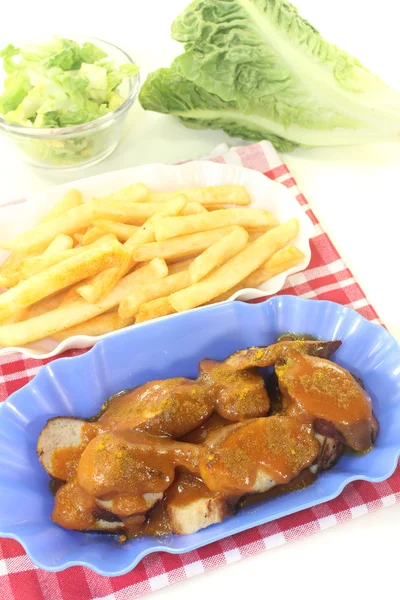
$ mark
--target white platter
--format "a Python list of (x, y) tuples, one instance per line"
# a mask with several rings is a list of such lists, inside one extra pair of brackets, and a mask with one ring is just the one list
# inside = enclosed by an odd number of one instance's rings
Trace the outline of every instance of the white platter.
[[(104, 196), (135, 182), (142, 182), (152, 191), (165, 191), (196, 187), (219, 185), (242, 185), (246, 187), (252, 200), (251, 206), (267, 210), (275, 215), (281, 223), (295, 216), (300, 222), (299, 234), (293, 242), (306, 256), (300, 264), (273, 278), (254, 289), (247, 288), (234, 293), (230, 299), (248, 300), (274, 294), (282, 288), (288, 275), (305, 269), (309, 263), (311, 256), (309, 240), (313, 233), (313, 225), (293, 195), (285, 186), (273, 181), (256, 171), (235, 165), (215, 163), (208, 161), (194, 161), (179, 165), (150, 164), (108, 173), (49, 188), (28, 198), (22, 202), (0, 208), (0, 239), (6, 241), (27, 230), (37, 223), (52, 206), (71, 188), (76, 188), (81, 191), (86, 201), (94, 197)], [(96, 341), (114, 334), (112, 333), (97, 337), (82, 335), (71, 337), (59, 343), (49, 338), (21, 347), (0, 348), (0, 356), (18, 351), (31, 358), (45, 358), (54, 356), (72, 348), (84, 348), (92, 346)], [(8, 253), (0, 249), (0, 265), (6, 258)], [(146, 326), (144, 322), (130, 327)]]

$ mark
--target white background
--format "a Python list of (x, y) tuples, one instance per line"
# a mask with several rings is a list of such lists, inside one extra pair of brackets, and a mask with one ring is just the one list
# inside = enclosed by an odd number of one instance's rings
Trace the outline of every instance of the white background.
[[(399, 290), (400, 178), (400, 144), (297, 150), (284, 158), (323, 225), (389, 329), (400, 340)], [(154, 593), (153, 598), (196, 600), (204, 597), (217, 598), (224, 595), (232, 599), (241, 599), (247, 596), (310, 598), (321, 596), (325, 599), (375, 596), (397, 598), (400, 594), (398, 579), (400, 527), (400, 503), (310, 537)], [(172, 20), (188, 4), (188, 0), (116, 0), (102, 3), (91, 0), (69, 0), (65, 2), (20, 0), (2, 3), (0, 30), (0, 46), (42, 34), (83, 34), (100, 37), (123, 47), (141, 67), (142, 81), (149, 71), (168, 64), (180, 51), (180, 45), (171, 40), (169, 31)], [(137, 104), (130, 115), (131, 128), (115, 153), (99, 165), (80, 171), (53, 172), (31, 168), (20, 162), (9, 148), (0, 139), (0, 203), (28, 195), (45, 187), (120, 168), (159, 161), (170, 163), (207, 154), (219, 143), (230, 139), (221, 132), (199, 132), (186, 129), (171, 117), (144, 112)], [(349, 51), (389, 84), (400, 90), (400, 43), (399, 28), (400, 6), (398, 0), (292, 0), (300, 10), (329, 40)]]

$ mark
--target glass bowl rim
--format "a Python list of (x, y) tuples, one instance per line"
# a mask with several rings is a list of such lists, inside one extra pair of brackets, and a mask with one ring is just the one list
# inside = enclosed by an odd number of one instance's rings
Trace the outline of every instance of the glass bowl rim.
[[(121, 116), (131, 107), (137, 95), (140, 84), (140, 76), (138, 71), (136, 74), (130, 77), (126, 78), (129, 84), (129, 92), (123, 103), (114, 110), (99, 118), (85, 123), (67, 127), (53, 128), (41, 128), (27, 127), (23, 125), (11, 123), (6, 120), (0, 115), (0, 132), (10, 133), (33, 139), (56, 139), (71, 135), (76, 138), (77, 135), (84, 134), (93, 129), (102, 128)], [(137, 65), (128, 53), (118, 46), (101, 38), (95, 37), (87, 37), (80, 34), (72, 37), (85, 39), (85, 41), (101, 43), (113, 48), (125, 56), (127, 63)], [(58, 36), (62, 38), (67, 36)]]

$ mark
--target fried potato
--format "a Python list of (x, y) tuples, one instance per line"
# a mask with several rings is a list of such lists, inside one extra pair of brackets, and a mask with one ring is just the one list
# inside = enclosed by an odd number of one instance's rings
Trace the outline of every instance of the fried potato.
[(249, 233), (249, 242), (255, 241), (257, 239), (262, 236), (265, 232), (266, 231), (255, 230), (251, 230), (247, 233)]
[(122, 319), (127, 319), (135, 316), (141, 305), (151, 300), (157, 299), (161, 297), (167, 296), (177, 291), (188, 287), (191, 283), (189, 272), (186, 270), (168, 276), (142, 287), (139, 287), (121, 301), (118, 312)]
[(72, 248), (74, 244), (74, 240), (71, 237), (64, 234), (60, 234), (54, 238), (54, 239), (44, 251), (42, 255), (55, 254)]
[(223, 228), (186, 235), (160, 242), (154, 242), (142, 245), (134, 251), (134, 259), (138, 262), (151, 260), (157, 256), (166, 259), (181, 259), (193, 256), (203, 251), (212, 244), (221, 239), (228, 233), (232, 232), (232, 227), (223, 227)]
[(82, 231), (74, 234), (74, 237), (76, 241), (80, 244), (82, 243), (83, 237), (86, 232), (87, 231)]
[(114, 262), (113, 266), (97, 274), (87, 283), (82, 285), (77, 288), (77, 293), (88, 302), (95, 303), (102, 299), (122, 278), (133, 266), (133, 260), (128, 252), (122, 248), (122, 255)]
[(279, 224), (277, 219), (269, 213), (261, 209), (241, 208), (235, 208), (194, 215), (165, 218), (159, 221), (155, 227), (156, 241), (162, 241), (179, 236), (218, 228), (228, 226), (238, 225), (248, 229), (271, 228)]
[(207, 211), (211, 212), (217, 210), (223, 210), (231, 207), (231, 206), (220, 204), (214, 204), (212, 205), (207, 205)]
[(47, 222), (38, 225), (26, 232), (19, 235), (11, 241), (3, 244), (0, 246), (7, 249), (29, 252), (41, 251), (58, 235), (62, 233), (69, 235), (88, 227), (90, 225), (92, 217), (92, 209), (93, 205), (89, 202), (75, 207)]
[(83, 252), (45, 270), (19, 283), (14, 287), (0, 295), (0, 321), (3, 321), (19, 310), (31, 305), (48, 296), (108, 267), (121, 255), (122, 246), (114, 240), (101, 245), (89, 247)]
[(199, 306), (213, 299), (236, 285), (258, 268), (276, 252), (296, 237), (299, 226), (297, 219), (292, 219), (268, 232), (253, 242), (223, 265), (214, 271), (207, 277), (199, 282), (183, 290), (176, 292), (169, 297), (172, 307), (178, 312)]
[(101, 229), (97, 227), (89, 227), (83, 236), (81, 242), (82, 246), (86, 246), (91, 244), (100, 238), (104, 236), (106, 232)]
[(267, 261), (247, 277), (245, 281), (247, 287), (256, 287), (261, 283), (299, 264), (305, 256), (304, 253), (294, 246), (289, 246), (282, 249), (277, 252)]
[(80, 283), (78, 283), (68, 289), (62, 291), (61, 293), (62, 295), (60, 303), (60, 306), (64, 306), (73, 302), (77, 300), (81, 300), (81, 296), (78, 294), (77, 289), (80, 285)]
[(98, 336), (115, 331), (130, 325), (133, 321), (133, 319), (130, 321), (121, 319), (117, 312), (108, 312), (110, 313), (101, 314), (85, 322), (73, 326), (52, 335), (52, 338), (59, 342), (73, 336), (79, 335)]
[(102, 198), (95, 199), (95, 201), (108, 201), (112, 203), (115, 202), (144, 202), (148, 201), (149, 197), (149, 190), (141, 183), (136, 183), (129, 186)]
[(192, 261), (189, 268), (189, 272), (192, 283), (195, 283), (205, 277), (215, 269), (239, 252), (246, 246), (249, 236), (246, 230), (241, 227), (235, 227), (233, 231), (207, 248), (205, 251)]
[(37, 316), (43, 314), (60, 306), (65, 294), (64, 289), (62, 291), (45, 298), (23, 310), (25, 311), (23, 316), (23, 320)]
[(124, 250), (130, 254), (130, 259), (125, 261), (116, 268), (110, 268), (97, 275), (78, 291), (80, 295), (90, 302), (97, 302), (110, 291), (125, 274), (129, 272), (134, 265), (133, 253), (135, 249), (145, 242), (154, 240), (154, 223), (163, 216), (179, 214), (186, 203), (186, 199), (179, 194), (175, 199), (163, 205), (160, 212), (151, 217), (127, 239), (124, 245)]
[(138, 285), (145, 285), (157, 278), (166, 276), (168, 268), (164, 260), (156, 259), (145, 266), (124, 277), (107, 297), (97, 304), (90, 304), (83, 300), (78, 300), (67, 305), (61, 306), (45, 314), (37, 316), (22, 322), (0, 326), (0, 345), (5, 346), (19, 346), (50, 336), (58, 332), (93, 318), (116, 307), (127, 294)]
[(93, 213), (94, 219), (103, 219), (112, 220), (134, 225), (142, 225), (152, 216), (161, 211), (163, 207), (162, 203), (135, 203), (99, 201), (94, 204)]
[[(181, 189), (179, 193), (184, 194), (187, 198), (189, 202), (198, 202), (204, 205), (222, 204), (247, 205), (251, 203), (250, 197), (245, 187), (232, 185), (225, 186), (216, 186), (199, 188)], [(167, 201), (175, 197), (178, 192), (172, 191), (173, 192), (150, 193), (150, 202), (162, 202)]]
[(142, 183), (136, 183), (106, 196), (93, 198), (85, 203), (79, 190), (70, 190), (35, 227), (1, 246), (12, 251), (9, 257), (0, 267), (0, 286), (8, 288), (0, 297), (0, 344), (17, 346), (51, 335), (59, 341), (78, 334), (97, 336), (119, 329), (134, 322), (138, 323), (212, 302), (222, 301), (243, 287), (253, 287), (298, 264), (305, 256), (294, 246), (285, 247), (297, 234), (298, 223), (295, 218), (280, 226), (274, 216), (263, 210), (245, 207), (252, 202), (244, 186), (229, 185), (151, 193)]
[(178, 215), (183, 209), (186, 204), (186, 200), (184, 196), (178, 194), (174, 199), (164, 204), (159, 212), (151, 217), (128, 239), (124, 245), (125, 248), (133, 255), (134, 251), (141, 245), (155, 240), (154, 224), (161, 218), (168, 216)]
[(95, 219), (93, 223), (94, 226), (106, 232), (114, 233), (120, 242), (124, 242), (128, 240), (139, 228), (138, 226), (131, 225), (110, 220), (106, 219)]
[(21, 261), (21, 263), (16, 268), (15, 275), (20, 279), (26, 279), (54, 265), (79, 254), (83, 251), (83, 248), (72, 248), (74, 249), (65, 250), (60, 252), (48, 253), (44, 253), (38, 256), (29, 257)]
[(19, 280), (18, 276), (17, 271), (22, 261), (26, 258), (27, 254), (23, 252), (12, 252), (6, 259), (0, 267), (0, 287), (10, 288), (17, 284)]
[(168, 263), (169, 275), (182, 271), (186, 269), (190, 266), (194, 259), (193, 257), (186, 259), (171, 263), (172, 264)]
[(0, 289), (3, 288), (11, 288), (17, 284), (18, 283), (18, 279), (17, 279), (0, 274)]
[[(16, 268), (15, 273), (20, 279), (26, 279), (68, 259), (79, 255), (88, 248), (83, 246), (82, 247), (74, 248), (60, 252), (56, 252), (50, 253), (46, 252), (40, 255), (28, 257), (19, 263)], [(103, 234), (103, 236), (95, 241), (92, 245), (99, 245), (116, 239), (113, 234)]]
[(201, 204), (198, 202), (187, 202), (183, 209), (181, 214), (184, 215), (189, 215), (203, 213), (207, 213), (207, 209)]
[(219, 296), (213, 299), (212, 302), (221, 302), (227, 299), (240, 289), (249, 288), (254, 288), (263, 283), (271, 279), (275, 276), (296, 266), (302, 261), (305, 255), (296, 246), (289, 246), (278, 251), (268, 260), (251, 274), (238, 284)]
[(50, 222), (53, 219), (82, 204), (82, 195), (79, 191), (75, 189), (70, 189), (64, 196), (41, 220), (40, 223)]
[(159, 317), (168, 315), (176, 312), (171, 305), (169, 301), (169, 297), (162, 297), (148, 302), (142, 305), (139, 310), (136, 316), (135, 323), (139, 323), (154, 319)]

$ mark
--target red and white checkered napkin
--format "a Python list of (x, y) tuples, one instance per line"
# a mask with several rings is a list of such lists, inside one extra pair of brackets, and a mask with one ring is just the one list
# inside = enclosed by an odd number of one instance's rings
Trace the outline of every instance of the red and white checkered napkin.
[[(382, 506), (387, 506), (400, 501), (400, 467), (394, 475), (384, 482), (376, 484), (361, 482), (350, 483), (338, 498), (326, 503), (277, 520), (236, 535), (183, 555), (160, 553), (149, 555), (129, 574), (114, 578), (101, 577), (86, 568), (74, 567), (60, 573), (47, 573), (35, 567), (17, 542), (4, 539), (0, 541), (0, 599), (5, 600), (121, 600), (136, 598), (180, 580), (185, 579), (222, 565), (232, 563), (248, 556), (329, 527), (372, 511)], [(319, 223), (290, 173), (270, 143), (265, 142), (234, 149), (212, 157), (214, 161), (238, 164), (255, 169), (290, 189), (316, 226), (311, 242), (312, 254), (311, 262), (307, 270), (289, 277), (281, 293), (297, 295), (308, 298), (330, 300), (353, 307), (369, 320), (378, 320), (377, 315), (337, 252), (327, 234), (322, 231)], [(41, 365), (53, 360), (40, 361), (24, 358), (18, 354), (0, 358), (0, 401), (25, 384), (33, 377)]]

